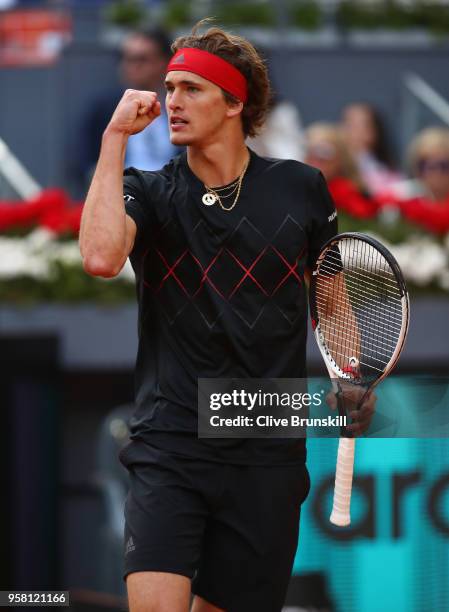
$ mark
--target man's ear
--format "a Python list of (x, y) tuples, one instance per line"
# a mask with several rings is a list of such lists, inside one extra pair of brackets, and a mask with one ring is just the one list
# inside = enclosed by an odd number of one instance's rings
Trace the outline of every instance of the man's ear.
[(239, 101), (237, 102), (228, 102), (227, 105), (227, 111), (226, 113), (229, 118), (231, 118), (241, 113), (243, 109), (243, 102)]

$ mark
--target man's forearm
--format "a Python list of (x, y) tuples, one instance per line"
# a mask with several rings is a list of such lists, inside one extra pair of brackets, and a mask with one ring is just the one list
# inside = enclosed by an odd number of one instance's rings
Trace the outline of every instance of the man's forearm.
[(122, 268), (127, 256), (126, 215), (123, 197), (123, 172), (127, 135), (119, 132), (106, 129), (103, 135), (100, 155), (84, 206), (81, 223), (79, 243), (85, 269), (90, 274), (102, 276), (114, 276)]

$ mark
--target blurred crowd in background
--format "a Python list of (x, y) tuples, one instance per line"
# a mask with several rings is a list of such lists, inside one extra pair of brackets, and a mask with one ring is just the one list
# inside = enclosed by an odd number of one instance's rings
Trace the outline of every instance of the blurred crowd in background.
[[(449, 129), (445, 127), (429, 127), (416, 135), (405, 153), (406, 163), (402, 170), (391, 148), (391, 139), (385, 127), (381, 113), (367, 101), (356, 100), (342, 109), (340, 122), (333, 124), (325, 121), (306, 126), (302, 123), (300, 110), (291, 102), (278, 96), (274, 90), (271, 110), (265, 127), (259, 136), (250, 140), (247, 144), (261, 155), (302, 161), (319, 168), (324, 174), (338, 209), (362, 218), (374, 217), (388, 208), (441, 235), (449, 231)], [(170, 53), (168, 35), (159, 30), (130, 33), (123, 44), (119, 67), (123, 87), (156, 91), (164, 98), (165, 66)], [(169, 142), (166, 117), (164, 112), (161, 121), (156, 121), (142, 133), (130, 138), (125, 163), (146, 170), (157, 170), (176, 152)], [(102, 133), (123, 90), (94, 102), (80, 128), (87, 141), (77, 158), (84, 164), (84, 177), (89, 179), (97, 157)]]
[[(272, 104), (265, 127), (258, 137), (249, 139), (248, 145), (259, 154), (264, 156), (302, 161), (319, 168), (326, 178), (337, 209), (359, 218), (372, 218), (378, 215), (399, 215), (441, 236), (449, 231), (449, 127), (433, 126), (420, 131), (399, 156), (406, 161), (401, 166), (393, 151), (390, 134), (386, 128), (381, 112), (366, 100), (355, 100), (341, 110), (341, 117), (339, 123), (319, 122), (304, 126), (300, 110), (290, 100), (280, 97), (273, 88)], [(122, 87), (105, 93), (93, 100), (85, 111), (79, 127), (80, 140), (75, 155), (78, 165), (78, 181), (87, 189), (98, 155), (102, 134), (125, 88), (156, 91), (163, 101), (165, 95), (164, 82), (166, 65), (170, 55), (170, 34), (160, 29), (143, 29), (129, 34), (121, 46), (118, 67), (119, 77)], [(157, 170), (179, 152), (169, 141), (168, 124), (164, 106), (162, 116), (143, 132), (129, 138), (124, 165), (146, 170)], [(270, 69), (269, 54), (260, 49), (261, 53)]]
[[(438, 234), (449, 232), (449, 127), (429, 127), (416, 135), (405, 152), (406, 166), (401, 169), (391, 147), (391, 140), (380, 112), (366, 100), (356, 100), (342, 109), (340, 122), (333, 124), (324, 120), (304, 127), (299, 110), (288, 100), (278, 97), (274, 91), (271, 110), (265, 128), (258, 137), (251, 139), (248, 143), (257, 153), (270, 157), (295, 159), (318, 167), (324, 174), (338, 209), (360, 218), (372, 218), (379, 214), (398, 214)], [(119, 66), (120, 76), (124, 88), (156, 91), (164, 98), (165, 65), (170, 55), (169, 35), (160, 30), (143, 30), (129, 35), (123, 43)], [(155, 170), (163, 166), (177, 152), (169, 143), (166, 115), (163, 111), (162, 119), (153, 123), (143, 132), (130, 138), (125, 159), (126, 165), (148, 170)], [(97, 158), (102, 133), (123, 91), (119, 90), (92, 102), (79, 129), (85, 140), (76, 156), (83, 165), (82, 177), (88, 182)]]
[[(440, 235), (449, 231), (449, 127), (428, 127), (414, 137), (405, 153), (406, 164), (402, 169), (393, 152), (390, 135), (385, 127), (381, 113), (366, 100), (356, 100), (343, 108), (339, 123), (318, 122), (305, 126), (301, 119), (301, 112), (292, 102), (277, 95), (274, 90), (271, 109), (266, 125), (259, 136), (249, 140), (248, 145), (261, 155), (302, 161), (319, 168), (324, 174), (338, 209), (362, 218), (371, 218), (389, 208)], [(168, 35), (158, 29), (131, 33), (123, 43), (119, 67), (123, 87), (156, 91), (164, 98), (165, 66), (170, 53)], [(142, 133), (130, 138), (125, 163), (146, 170), (157, 170), (176, 153), (169, 143), (165, 112), (161, 120), (153, 123)], [(84, 148), (79, 151), (78, 159), (84, 164), (84, 178), (89, 178), (96, 162), (102, 133), (123, 90), (94, 102), (80, 128), (87, 141)]]
[[(271, 59), (273, 45), (265, 47), (257, 40), (255, 44), (265, 59), (271, 76), (273, 91), (271, 107), (265, 127), (258, 137), (248, 140), (248, 145), (261, 155), (299, 160), (317, 167), (323, 172), (339, 213), (341, 230), (363, 230), (379, 236), (388, 244), (398, 245), (392, 248), (412, 286), (431, 286), (438, 291), (449, 290), (449, 243), (445, 238), (449, 231), (449, 126), (437, 116), (399, 145), (397, 135), (391, 133), (392, 126), (397, 130), (397, 123), (386, 122), (380, 109), (360, 89), (360, 97), (336, 108), (332, 122), (325, 116), (306, 125), (300, 106), (282, 92)], [(157, 25), (145, 23), (137, 27), (124, 27), (113, 44), (117, 75), (113, 84), (99, 72), (96, 76), (97, 86), (89, 95), (89, 87), (82, 103), (78, 101), (71, 130), (75, 135), (67, 152), (65, 178), (51, 189), (35, 189), (22, 195), (21, 202), (0, 201), (0, 232), (7, 232), (11, 229), (40, 227), (52, 232), (53, 237), (75, 237), (79, 228), (83, 197), (87, 191), (99, 152), (102, 134), (125, 88), (156, 91), (163, 100), (165, 68), (169, 58), (172, 38), (177, 33)], [(57, 64), (58, 53), (77, 43), (77, 35), (72, 32), (65, 2), (45, 3), (29, 2), (34, 7), (44, 6), (57, 9), (45, 12), (16, 10), (0, 12), (0, 29), (3, 33), (0, 45), (0, 61), (6, 69), (20, 69), (21, 65)], [(141, 133), (130, 137), (126, 153), (125, 165), (147, 170), (159, 169), (180, 151), (170, 144), (165, 110), (163, 106), (162, 116)], [(16, 278), (30, 271), (30, 253), (19, 258), (16, 253), (19, 247), (16, 242), (14, 267)], [(69, 255), (60, 263), (67, 280), (74, 273), (75, 249), (62, 251)], [(10, 270), (12, 244), (0, 241), (5, 253), (3, 268)], [(128, 266), (121, 277), (127, 284), (124, 295), (131, 296), (132, 273)], [(52, 255), (40, 266), (54, 266), (56, 258)], [(35, 278), (39, 277), (39, 268), (33, 255), (35, 243), (31, 242), (33, 265), (38, 267)], [(449, 104), (443, 100), (443, 111), (449, 118)], [(81, 290), (80, 297), (96, 297), (89, 290), (86, 295)], [(312, 97), (322, 95), (319, 90), (310, 92)], [(51, 291), (41, 292), (42, 297), (50, 297)], [(123, 8), (134, 5), (124, 1)], [(42, 27), (41, 38), (35, 33)], [(427, 258), (420, 257), (424, 248)]]

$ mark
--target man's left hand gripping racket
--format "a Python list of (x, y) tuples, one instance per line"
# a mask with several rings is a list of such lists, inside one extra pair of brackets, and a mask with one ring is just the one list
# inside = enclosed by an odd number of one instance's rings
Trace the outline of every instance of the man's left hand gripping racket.
[[(310, 285), (310, 309), (315, 336), (336, 392), (339, 414), (345, 415), (343, 385), (357, 386), (360, 390), (358, 404), (359, 408), (371, 390), (390, 373), (397, 361), (404, 345), (409, 323), (409, 301), (405, 282), (398, 264), (390, 252), (376, 240), (360, 233), (344, 233), (336, 236), (325, 244), (317, 260)], [(338, 451), (333, 506), (330, 522), (339, 526), (350, 525), (350, 506), (353, 472), (355, 441), (348, 431), (342, 428)]]

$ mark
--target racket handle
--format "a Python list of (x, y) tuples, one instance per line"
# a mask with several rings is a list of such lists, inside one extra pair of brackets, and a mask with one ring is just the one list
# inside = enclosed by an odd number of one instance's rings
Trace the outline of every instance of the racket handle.
[(335, 483), (332, 512), (330, 518), (331, 523), (338, 526), (347, 526), (351, 523), (350, 514), (350, 506), (353, 476), (355, 443), (355, 439), (343, 437), (339, 439)]

